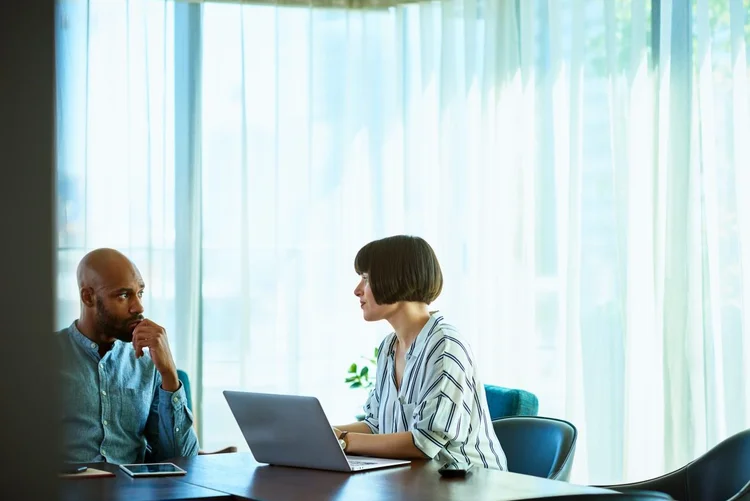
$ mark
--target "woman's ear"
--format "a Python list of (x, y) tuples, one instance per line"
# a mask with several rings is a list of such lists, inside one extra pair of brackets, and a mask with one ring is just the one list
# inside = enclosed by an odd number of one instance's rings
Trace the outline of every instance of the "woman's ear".
[(80, 292), (80, 296), (82, 303), (86, 305), (87, 307), (91, 307), (95, 306), (95, 297), (93, 289), (89, 287), (83, 287)]

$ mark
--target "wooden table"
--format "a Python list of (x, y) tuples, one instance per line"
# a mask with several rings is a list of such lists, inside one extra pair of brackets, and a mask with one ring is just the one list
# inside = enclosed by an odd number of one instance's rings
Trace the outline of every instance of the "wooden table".
[(433, 461), (417, 461), (408, 466), (354, 473), (342, 473), (264, 465), (258, 464), (249, 453), (211, 455), (175, 460), (175, 463), (187, 470), (187, 475), (178, 478), (184, 482), (233, 495), (239, 498), (261, 501), (318, 500), (396, 501), (400, 500), (451, 501), (455, 500), (490, 501), (522, 500), (536, 497), (582, 493), (613, 493), (606, 490), (512, 473), (474, 469), (466, 479), (444, 479), (437, 473), (438, 465)]
[(214, 501), (235, 499), (231, 495), (188, 483), (179, 481), (179, 477), (139, 478), (132, 478), (115, 465), (104, 463), (90, 463), (89, 467), (114, 472), (116, 477), (84, 478), (68, 478), (60, 480), (60, 501), (160, 501), (164, 500), (195, 501)]
[(148, 478), (131, 478), (114, 465), (93, 462), (90, 467), (114, 472), (116, 477), (68, 479), (61, 481), (61, 501), (118, 501), (199, 500), (204, 501), (235, 500), (276, 501), (299, 500), (416, 501), (446, 501), (461, 500), (484, 501), (512, 501), (547, 496), (582, 493), (613, 493), (607, 490), (511, 473), (475, 469), (466, 479), (444, 479), (437, 472), (438, 464), (430, 461), (416, 461), (408, 466), (354, 473), (342, 473), (264, 465), (257, 463), (249, 453), (205, 455), (172, 461), (189, 472), (183, 476)]

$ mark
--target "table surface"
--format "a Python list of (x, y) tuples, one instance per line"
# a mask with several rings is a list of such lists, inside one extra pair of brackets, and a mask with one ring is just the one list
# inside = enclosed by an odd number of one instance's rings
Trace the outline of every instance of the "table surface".
[(439, 465), (433, 461), (415, 461), (406, 466), (352, 473), (344, 473), (258, 464), (249, 453), (232, 454), (221, 454), (181, 459), (174, 461), (189, 472), (181, 480), (194, 485), (232, 494), (240, 498), (267, 501), (302, 499), (311, 500), (415, 500), (446, 501), (455, 500), (494, 501), (519, 500), (545, 496), (582, 493), (612, 492), (602, 489), (506, 472), (492, 471), (476, 468), (465, 478), (449, 479), (441, 477), (437, 471)]
[(603, 489), (505, 472), (491, 471), (476, 468), (464, 479), (444, 479), (437, 473), (438, 465), (433, 461), (414, 461), (408, 466), (353, 473), (344, 473), (258, 464), (249, 452), (229, 454), (202, 455), (191, 458), (180, 458), (172, 461), (186, 470), (188, 475), (171, 477), (133, 479), (113, 465), (93, 463), (89, 466), (115, 472), (117, 477), (71, 479), (61, 480), (62, 499), (86, 501), (95, 499), (124, 501), (185, 500), (217, 500), (246, 499), (262, 501), (314, 500), (411, 500), (450, 501), (454, 500), (493, 501), (519, 500), (548, 496), (583, 493), (612, 493)]
[(165, 500), (186, 501), (195, 500), (208, 501), (231, 500), (232, 496), (226, 493), (213, 490), (182, 481), (177, 477), (132, 478), (124, 472), (116, 465), (104, 463), (89, 463), (88, 467), (114, 472), (116, 477), (78, 478), (64, 478), (59, 481), (60, 491), (60, 501), (158, 501)]

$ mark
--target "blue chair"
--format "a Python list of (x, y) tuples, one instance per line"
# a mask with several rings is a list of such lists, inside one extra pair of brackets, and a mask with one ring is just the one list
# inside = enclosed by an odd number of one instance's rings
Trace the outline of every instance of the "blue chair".
[(573, 424), (563, 420), (546, 417), (532, 416), (510, 416), (493, 421), (493, 428), (507, 458), (508, 468), (510, 472), (563, 481), (568, 481), (571, 471), (577, 438), (577, 429)]
[[(188, 409), (192, 412), (193, 409), (192, 404), (192, 394), (190, 380), (188, 374), (184, 371), (178, 369), (177, 371), (178, 377), (185, 391)], [(237, 448), (235, 446), (231, 446), (220, 450), (212, 452), (199, 451), (198, 454), (203, 455), (225, 453), (232, 453), (237, 452)]]
[(607, 485), (598, 486), (625, 493), (646, 490), (665, 493), (675, 499), (687, 501), (750, 501), (750, 428), (727, 438), (696, 459), (678, 469), (659, 477), (627, 484)]
[[(532, 393), (519, 389), (514, 389), (491, 385), (485, 385), (485, 390), (490, 416), (492, 421), (505, 417), (514, 416), (537, 416), (539, 405), (537, 397)], [(360, 414), (355, 417), (359, 421), (364, 420), (365, 414)]]
[(537, 416), (539, 405), (537, 397), (532, 393), (519, 389), (513, 389), (497, 386), (489, 385), (485, 385), (485, 389), (490, 415), (492, 421), (505, 417), (514, 416)]
[(189, 377), (186, 372), (178, 369), (177, 372), (178, 378), (182, 384), (186, 395), (187, 403), (188, 407), (191, 411), (193, 410), (192, 403), (192, 395), (190, 382)]
[(643, 491), (638, 493), (631, 493), (625, 494), (619, 493), (587, 494), (579, 494), (556, 496), (546, 496), (538, 498), (528, 499), (525, 501), (668, 501), (675, 501), (672, 497), (660, 493)]

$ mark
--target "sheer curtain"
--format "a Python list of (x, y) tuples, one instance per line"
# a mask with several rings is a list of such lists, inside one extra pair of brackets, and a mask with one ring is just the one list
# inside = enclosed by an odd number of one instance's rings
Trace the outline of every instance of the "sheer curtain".
[[(356, 282), (352, 261), (361, 244), (394, 233), (420, 234), (435, 247), (445, 273), (445, 289), (435, 306), (470, 339), (485, 383), (528, 389), (540, 397), (540, 414), (571, 419), (580, 431), (573, 481), (604, 482), (644, 478), (681, 465), (750, 423), (748, 305), (742, 294), (750, 285), (750, 210), (748, 192), (748, 0), (648, 1), (584, 1), (442, 0), (368, 9), (258, 5), (129, 2), (130, 8), (109, 6), (107, 40), (123, 48), (120, 56), (100, 60), (93, 13), (104, 6), (76, 7), (90, 29), (63, 37), (62, 74), (89, 74), (85, 89), (74, 80), (61, 80), (61, 142), (77, 152), (67, 163), (79, 190), (66, 199), (84, 221), (108, 221), (100, 227), (88, 222), (80, 249), (105, 243), (129, 249), (146, 232), (143, 254), (151, 257), (150, 282), (160, 273), (173, 302), (156, 297), (178, 349), (178, 364), (192, 371), (200, 394), (196, 403), (204, 448), (244, 443), (220, 392), (227, 388), (317, 395), (333, 422), (351, 421), (366, 395), (344, 383), (348, 366), (370, 354), (389, 326), (364, 323), (352, 292)], [(106, 172), (122, 179), (112, 193), (103, 188)], [(96, 210), (94, 193), (105, 192), (108, 205)], [(192, 42), (171, 47), (182, 31)], [(129, 231), (139, 225), (151, 225), (149, 232)], [(163, 44), (147, 52), (144, 41)], [(143, 143), (152, 154), (136, 156)], [(159, 217), (173, 225), (156, 228)]]
[(57, 174), (58, 256), (57, 327), (67, 327), (80, 314), (75, 268), (85, 253), (97, 247), (114, 247), (129, 255), (139, 268), (147, 284), (145, 295), (149, 316), (170, 331), (174, 331), (175, 315), (174, 222), (175, 216), (174, 187), (174, 93), (173, 4), (148, 2), (94, 2), (60, 1), (57, 5)]

